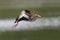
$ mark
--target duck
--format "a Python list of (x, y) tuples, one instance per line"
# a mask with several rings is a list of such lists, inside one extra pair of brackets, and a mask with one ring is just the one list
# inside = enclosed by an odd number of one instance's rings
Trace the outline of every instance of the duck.
[(21, 21), (32, 21), (36, 20), (36, 18), (40, 17), (38, 18), (42, 17), (37, 13), (34, 14), (32, 13), (28, 10), (22, 10), (21, 13), (16, 19), (14, 23), (14, 26), (12, 27), (17, 27), (18, 23)]

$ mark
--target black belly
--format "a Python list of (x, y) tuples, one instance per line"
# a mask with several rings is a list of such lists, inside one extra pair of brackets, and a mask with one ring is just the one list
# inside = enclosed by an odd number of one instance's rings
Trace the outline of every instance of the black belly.
[(19, 21), (17, 22), (21, 21), (26, 20), (24, 21), (29, 21), (29, 19), (24, 17), (21, 18), (17, 20)]

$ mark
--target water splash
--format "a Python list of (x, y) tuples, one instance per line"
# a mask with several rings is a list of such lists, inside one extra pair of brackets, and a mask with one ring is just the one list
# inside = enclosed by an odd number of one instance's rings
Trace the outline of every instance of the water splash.
[[(40, 18), (34, 21), (23, 21), (19, 22), (18, 26), (15, 28), (13, 29), (19, 29), (21, 30), (24, 29), (22, 30), (27, 29), (31, 29), (38, 28), (49, 27), (53, 27), (51, 28), (55, 27), (60, 26), (60, 17), (51, 17), (49, 18)], [(1, 19), (0, 20), (0, 30), (13, 30), (12, 27), (12, 26), (14, 23), (15, 19), (3, 19), (5, 20)]]

